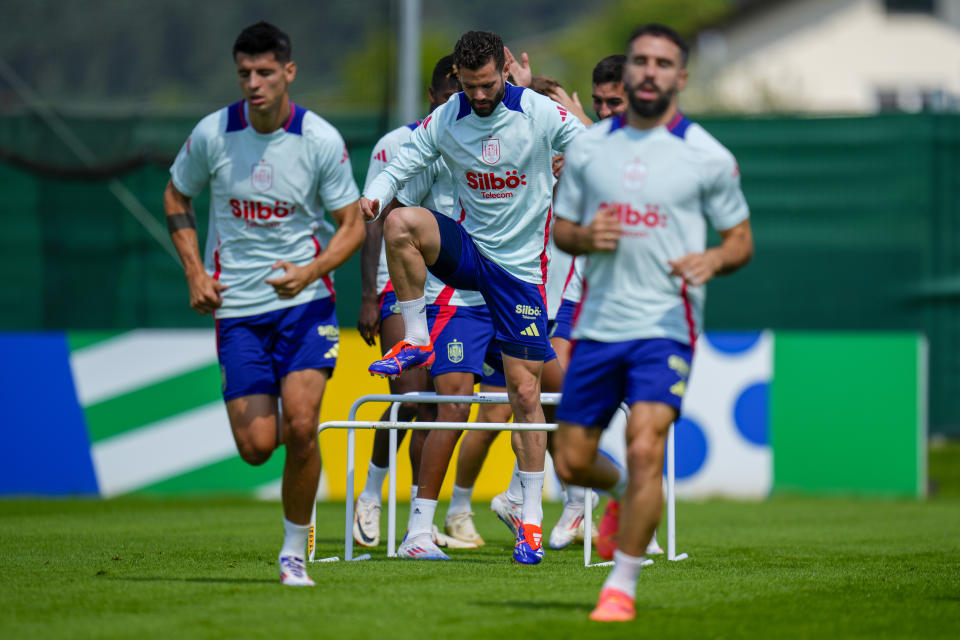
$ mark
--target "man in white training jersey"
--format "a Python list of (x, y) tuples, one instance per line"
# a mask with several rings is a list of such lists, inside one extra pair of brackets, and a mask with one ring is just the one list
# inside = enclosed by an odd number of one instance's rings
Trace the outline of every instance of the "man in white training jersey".
[[(333, 269), (344, 263), (363, 241), (365, 228), (346, 147), (339, 133), (323, 119), (290, 101), (288, 88), (297, 73), (288, 36), (272, 25), (262, 22), (246, 28), (237, 38), (233, 53), (243, 100), (209, 115), (198, 123), (175, 159), (163, 200), (170, 233), (184, 266), (193, 310), (214, 314), (223, 393), (234, 439), (242, 459), (253, 466), (263, 464), (280, 444), (286, 445), (282, 492), (285, 538), (279, 557), (280, 580), (285, 585), (314, 586), (305, 569), (306, 544), (320, 473), (317, 427), (323, 391), (337, 360), (339, 334), (334, 308)], [(208, 183), (211, 191), (209, 232), (204, 261), (199, 253), (192, 201)], [(336, 230), (324, 217), (325, 210), (337, 225)]]
[[(394, 376), (412, 367), (432, 365), (435, 356), (428, 331), (423, 287), (427, 269), (449, 286), (481, 292), (489, 310), (503, 355), (506, 380), (515, 420), (526, 423), (543, 422), (539, 378), (548, 349), (544, 292), (547, 235), (549, 231), (552, 189), (551, 149), (563, 150), (584, 126), (550, 99), (506, 83), (504, 49), (501, 37), (489, 32), (468, 32), (458, 40), (454, 53), (463, 92), (427, 117), (398, 155), (366, 191), (360, 203), (368, 219), (379, 215), (381, 202), (389, 202), (398, 188), (442, 156), (453, 176), (456, 207), (462, 212), (462, 225), (446, 215), (421, 208), (400, 208), (391, 212), (384, 225), (389, 270), (405, 325), (405, 338), (369, 369), (374, 373)], [(546, 433), (522, 432), (516, 447), (524, 485), (523, 515), (512, 557), (519, 563), (538, 564), (543, 558), (541, 539), (543, 469)], [(421, 493), (413, 502), (409, 539), (429, 545), (429, 528), (436, 506), (436, 496)]]
[[(624, 78), (629, 104), (628, 113), (596, 123), (570, 147), (557, 191), (556, 246), (574, 255), (587, 254), (583, 293), (573, 337), (577, 339), (557, 416), (559, 422), (554, 463), (562, 480), (610, 491), (619, 502), (610, 502), (600, 527), (611, 537), (617, 528), (615, 562), (590, 619), (621, 622), (635, 617), (635, 589), (645, 547), (659, 521), (663, 500), (661, 487), (665, 440), (670, 425), (678, 417), (690, 367), (694, 344), (702, 324), (706, 282), (716, 275), (731, 273), (748, 262), (754, 252), (748, 208), (739, 185), (739, 171), (732, 155), (699, 126), (690, 122), (677, 110), (677, 94), (685, 87), (688, 46), (675, 31), (660, 24), (640, 26), (629, 41)], [(596, 452), (602, 430), (623, 400), (631, 407), (626, 429), (627, 471)], [(722, 237), (721, 245), (706, 249), (706, 224), (708, 219)]]
[[(381, 352), (385, 353), (403, 337), (403, 325), (392, 284), (389, 279), (382, 233), (384, 216), (369, 224), (361, 255), (362, 299), (357, 328), (367, 344), (374, 345), (379, 332)], [(375, 547), (379, 544), (382, 487), (388, 471), (389, 453), (389, 432), (377, 429), (374, 436), (374, 445), (364, 489), (357, 498), (353, 531), (354, 539), (360, 546)], [(392, 160), (419, 125), (419, 121), (395, 129), (384, 135), (376, 144), (371, 155), (365, 186), (369, 186), (380, 172)], [(430, 113), (459, 91), (459, 83), (453, 69), (453, 55), (447, 55), (440, 59), (434, 68), (428, 93)], [(391, 393), (402, 394), (413, 391), (426, 391), (429, 387), (426, 369), (414, 368), (389, 381)], [(421, 452), (426, 435), (425, 431), (413, 430), (409, 448), (414, 484), (410, 497), (415, 497)], [(431, 420), (436, 412), (431, 405), (407, 403), (401, 405), (399, 419), (407, 422), (415, 416), (420, 420)], [(452, 179), (443, 184), (450, 192), (446, 197), (452, 203)], [(402, 205), (396, 197), (385, 212)], [(381, 419), (388, 420), (390, 410), (388, 406)], [(401, 430), (398, 445), (406, 432)], [(437, 171), (431, 170), (431, 180)], [(412, 203), (420, 206), (420, 199)]]

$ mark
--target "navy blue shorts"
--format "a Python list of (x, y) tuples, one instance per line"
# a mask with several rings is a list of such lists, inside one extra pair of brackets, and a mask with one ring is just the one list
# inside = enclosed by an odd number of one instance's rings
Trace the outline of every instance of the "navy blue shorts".
[(525, 282), (513, 276), (481, 254), (467, 232), (455, 220), (434, 211), (441, 237), (441, 248), (437, 261), (428, 267), (433, 274), (447, 285), (460, 289), (480, 291), (484, 298), (503, 353), (524, 360), (543, 361), (548, 347), (546, 304), (543, 286)]
[(280, 395), (280, 381), (290, 372), (306, 369), (330, 369), (331, 374), (336, 363), (339, 347), (339, 335), (334, 302), (328, 298), (252, 316), (216, 320), (217, 348), (220, 365), (224, 400), (255, 394)]
[[(480, 382), (485, 385), (505, 388), (506, 384), (501, 351), (498, 343), (492, 342), (485, 355), (483, 364), (482, 375)], [(548, 343), (548, 351), (544, 358), (545, 363), (557, 358), (557, 355), (552, 346)]]
[(577, 339), (572, 350), (570, 364), (564, 379), (563, 393), (556, 415), (558, 421), (589, 427), (606, 427), (620, 403), (624, 401), (629, 405), (639, 401), (664, 403), (679, 411), (689, 375), (692, 351), (690, 346), (670, 339), (658, 338), (609, 343)]
[(435, 355), (435, 360), (429, 373), (433, 377), (452, 372), (466, 372), (473, 373), (478, 381), (481, 377), (483, 372), (484, 357), (488, 349), (494, 342), (495, 334), (488, 310), (484, 305), (476, 306), (432, 305), (427, 305), (427, 319)]
[(570, 341), (571, 337), (574, 312), (579, 304), (568, 300), (562, 300), (561, 304), (549, 333), (549, 338), (561, 338)]
[(399, 307), (395, 291), (391, 289), (382, 293), (379, 300), (380, 306), (380, 316), (381, 322), (392, 315), (399, 314)]

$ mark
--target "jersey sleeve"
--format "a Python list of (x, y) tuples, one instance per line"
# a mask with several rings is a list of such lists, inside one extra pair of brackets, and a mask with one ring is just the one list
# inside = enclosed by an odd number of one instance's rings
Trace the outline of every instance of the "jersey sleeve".
[(579, 224), (586, 222), (584, 209), (584, 187), (585, 149), (583, 144), (579, 143), (570, 146), (567, 151), (564, 167), (557, 185), (554, 200), (554, 211), (557, 217)]
[(358, 200), (359, 192), (354, 178), (348, 151), (342, 138), (338, 132), (333, 131), (319, 152), (319, 195), (328, 211), (340, 209)]
[(366, 191), (376, 177), (388, 164), (397, 154), (401, 146), (400, 137), (396, 135), (396, 129), (380, 138), (372, 151), (364, 184), (364, 191)]
[(439, 172), (439, 161), (436, 161), (427, 168), (416, 175), (400, 189), (396, 196), (397, 200), (405, 206), (420, 206), (430, 192), (435, 182)]
[(733, 155), (724, 149), (724, 153), (718, 155), (711, 160), (709, 167), (708, 184), (702, 195), (702, 204), (704, 213), (712, 225), (719, 231), (729, 229), (749, 218), (749, 209), (741, 189), (739, 168)]
[(538, 108), (542, 111), (542, 115), (545, 125), (547, 135), (551, 142), (551, 147), (562, 154), (575, 138), (586, 129), (582, 122), (576, 117), (568, 112), (565, 107), (547, 98), (546, 102), (541, 100)]
[(186, 197), (194, 198), (199, 194), (210, 180), (210, 163), (209, 154), (211, 143), (209, 122), (205, 118), (193, 130), (180, 150), (170, 169), (171, 179), (175, 188)]
[(450, 101), (441, 106), (425, 119), (413, 133), (411, 137), (400, 149), (397, 154), (364, 190), (364, 196), (371, 200), (379, 200), (382, 209), (393, 199), (399, 189), (416, 175), (429, 167), (440, 155), (438, 140), (444, 115), (452, 105), (457, 106), (454, 101)]

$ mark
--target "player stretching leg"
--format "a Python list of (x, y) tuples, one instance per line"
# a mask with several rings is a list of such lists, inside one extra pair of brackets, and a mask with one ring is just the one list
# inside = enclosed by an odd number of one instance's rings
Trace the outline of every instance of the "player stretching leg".
[[(274, 26), (261, 22), (242, 31), (232, 49), (243, 100), (207, 116), (196, 126), (174, 162), (164, 196), (164, 207), (172, 239), (183, 263), (194, 311), (215, 314), (218, 352), (223, 380), (223, 393), (234, 439), (242, 459), (252, 465), (263, 464), (281, 443), (286, 445), (282, 490), (285, 538), (278, 562), (283, 585), (312, 586), (304, 561), (309, 524), (321, 471), (317, 427), (323, 390), (336, 362), (339, 338), (333, 301), (332, 270), (342, 264), (362, 243), (365, 231), (346, 148), (338, 132), (322, 118), (290, 102), (288, 87), (296, 75), (289, 38)], [(210, 183), (210, 226), (205, 263), (199, 256), (192, 200)], [(338, 225), (336, 231), (324, 218), (324, 208)]]
[[(491, 32), (469, 32), (459, 39), (454, 51), (463, 92), (436, 110), (421, 126), (360, 200), (367, 218), (378, 216), (381, 202), (390, 202), (397, 188), (442, 156), (454, 177), (456, 202), (462, 216), (462, 226), (449, 217), (421, 208), (401, 208), (391, 212), (384, 225), (389, 269), (405, 324), (405, 337), (386, 358), (371, 365), (372, 372), (393, 376), (411, 367), (430, 365), (434, 357), (428, 329), (423, 289), (427, 269), (448, 285), (481, 292), (489, 310), (504, 357), (505, 378), (514, 416), (518, 422), (544, 422), (539, 399), (540, 375), (547, 350), (546, 321), (543, 292), (546, 238), (549, 229), (552, 179), (550, 163), (551, 149), (563, 150), (584, 126), (547, 98), (504, 82), (505, 59), (502, 40)], [(524, 484), (523, 523), (512, 555), (517, 562), (535, 564), (542, 560), (540, 503), (542, 498), (545, 432), (522, 432), (514, 441)], [(409, 537), (426, 540), (425, 522), (432, 522), (436, 496), (419, 493), (413, 504)]]
[[(357, 328), (367, 344), (374, 345), (379, 328), (381, 352), (386, 355), (387, 350), (403, 338), (404, 329), (392, 284), (389, 280), (382, 232), (384, 216), (369, 224), (361, 255), (362, 301)], [(356, 502), (353, 536), (358, 545), (375, 548), (379, 543), (382, 491), (389, 464), (389, 431), (377, 430), (374, 435), (374, 445), (365, 485)], [(399, 127), (383, 136), (374, 147), (366, 179), (365, 189), (397, 153), (420, 123), (416, 123)], [(428, 93), (430, 113), (460, 90), (454, 70), (452, 56), (445, 56), (435, 65)], [(429, 384), (426, 369), (416, 367), (389, 381), (390, 392), (394, 394), (429, 390)], [(416, 497), (421, 452), (427, 433), (422, 430), (413, 430), (409, 449), (414, 485), (411, 489), (411, 498)], [(433, 420), (436, 412), (431, 405), (407, 403), (400, 406), (399, 419), (407, 422), (416, 415), (419, 421)], [(395, 199), (385, 211), (384, 215), (401, 203)], [(387, 420), (391, 411), (388, 406), (381, 419)], [(398, 446), (406, 432), (400, 431)], [(444, 546), (448, 546), (448, 540), (440, 540)], [(452, 193), (446, 198), (452, 202)]]
[[(665, 440), (670, 424), (678, 418), (695, 342), (702, 323), (706, 281), (747, 264), (754, 251), (748, 209), (739, 186), (739, 173), (733, 156), (699, 126), (688, 121), (677, 111), (677, 94), (686, 84), (687, 44), (670, 28), (656, 24), (639, 27), (629, 41), (624, 78), (629, 104), (628, 113), (596, 124), (569, 148), (556, 199), (558, 219), (555, 229), (556, 246), (573, 254), (590, 254), (584, 272), (584, 303), (573, 336), (577, 339), (559, 410), (555, 463), (562, 480), (610, 491), (618, 501), (606, 513), (600, 527), (618, 527), (615, 563), (590, 618), (599, 621), (623, 621), (635, 618), (635, 590), (645, 546), (658, 523), (662, 507), (662, 475)], [(600, 434), (622, 400), (631, 407), (626, 429), (627, 472), (596, 452)], [(706, 220), (718, 230), (723, 242), (706, 250)]]

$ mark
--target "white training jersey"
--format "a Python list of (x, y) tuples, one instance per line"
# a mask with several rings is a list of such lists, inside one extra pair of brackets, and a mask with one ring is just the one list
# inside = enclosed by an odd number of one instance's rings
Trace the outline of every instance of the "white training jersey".
[(547, 250), (548, 258), (547, 276), (545, 285), (547, 302), (548, 320), (555, 319), (563, 297), (566, 280), (572, 266), (573, 256), (558, 249), (554, 244), (552, 232), (549, 237)]
[(205, 268), (210, 275), (227, 286), (221, 307), (215, 312), (218, 318), (250, 316), (333, 296), (333, 273), (310, 284), (293, 299), (280, 299), (265, 279), (282, 275), (284, 271), (271, 268), (277, 260), (285, 260), (301, 266), (309, 263), (325, 248), (336, 229), (324, 217), (325, 210), (341, 209), (360, 198), (344, 142), (335, 128), (317, 114), (291, 103), (291, 117), (282, 129), (263, 135), (250, 126), (244, 100), (208, 115), (197, 124), (170, 169), (173, 185), (183, 194), (194, 199), (209, 182), (211, 192), (209, 226), (205, 252)]
[(398, 154), (365, 191), (365, 196), (386, 206), (400, 187), (442, 156), (454, 178), (455, 215), (464, 213), (463, 225), (483, 255), (520, 280), (540, 285), (544, 284), (547, 264), (546, 243), (550, 227), (552, 192), (552, 149), (562, 151), (584, 129), (583, 124), (555, 102), (532, 91), (506, 84), (504, 98), (488, 117), (475, 115), (464, 93), (457, 94), (427, 117)]
[[(453, 198), (454, 178), (442, 157), (437, 160), (406, 183), (396, 196), (399, 202), (406, 206), (422, 206), (449, 216), (459, 223), (463, 224), (463, 215), (453, 215), (456, 210)], [(452, 288), (437, 278), (428, 270), (424, 288), (424, 295), (427, 304), (462, 306), (478, 306), (486, 304), (481, 292)]]
[(580, 255), (573, 259), (566, 273), (562, 295), (562, 301), (568, 301), (574, 303), (579, 303), (581, 299), (582, 295), (583, 272), (586, 261), (586, 255)]
[[(400, 148), (410, 137), (412, 133), (421, 122), (417, 122), (401, 126), (387, 133), (379, 139), (373, 149), (365, 180), (364, 189), (366, 191), (375, 178), (397, 154)], [(381, 240), (381, 245), (376, 280), (377, 295), (383, 294), (386, 290), (389, 279), (385, 250), (385, 244)]]
[(557, 216), (582, 225), (589, 225), (599, 207), (615, 206), (623, 229), (616, 251), (591, 253), (587, 256), (581, 310), (572, 337), (607, 342), (652, 338), (668, 338), (691, 345), (702, 328), (705, 286), (688, 286), (681, 277), (671, 276), (668, 261), (706, 250), (707, 219), (718, 230), (727, 230), (750, 217), (740, 186), (739, 170), (732, 154), (702, 128), (678, 114), (668, 125), (644, 131), (627, 126), (624, 116), (606, 119), (593, 126), (568, 149), (556, 197)]

